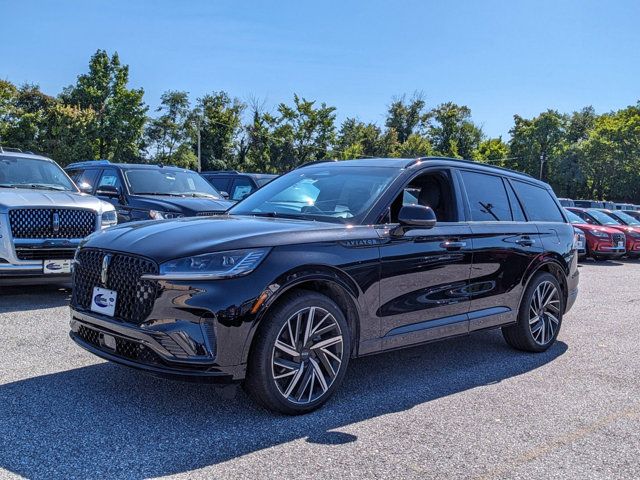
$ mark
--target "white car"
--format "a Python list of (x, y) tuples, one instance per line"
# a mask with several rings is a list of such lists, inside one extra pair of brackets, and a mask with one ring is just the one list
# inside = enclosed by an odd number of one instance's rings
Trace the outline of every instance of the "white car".
[(71, 264), (76, 248), (82, 239), (94, 232), (116, 224), (118, 220), (113, 205), (81, 192), (63, 170), (50, 158), (0, 147), (0, 285), (65, 283), (70, 280)]

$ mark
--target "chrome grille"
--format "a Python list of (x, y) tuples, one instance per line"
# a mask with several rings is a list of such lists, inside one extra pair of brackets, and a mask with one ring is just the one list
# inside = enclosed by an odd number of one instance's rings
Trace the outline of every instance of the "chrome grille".
[(624, 242), (625, 240), (625, 235), (621, 233), (616, 233), (612, 235), (612, 237), (614, 242)]
[[(113, 253), (95, 249), (80, 249), (73, 275), (73, 284), (72, 307), (82, 310), (89, 310), (93, 293), (93, 288), (97, 286), (116, 291), (117, 295), (115, 311), (115, 317), (129, 323), (140, 324), (149, 316), (159, 292), (159, 287), (156, 281), (141, 280), (141, 276), (147, 274), (158, 274), (158, 267), (156, 263), (147, 258), (117, 253)], [(106, 285), (101, 284), (101, 274), (103, 258), (108, 252), (112, 255), (107, 271), (107, 280)]]
[(86, 237), (95, 230), (96, 222), (96, 213), (90, 210), (72, 209), (31, 208), (9, 210), (9, 221), (13, 238), (18, 239), (76, 239)]
[(220, 215), (224, 212), (218, 211), (200, 211), (202, 212), (197, 212), (196, 216), (213, 216)]

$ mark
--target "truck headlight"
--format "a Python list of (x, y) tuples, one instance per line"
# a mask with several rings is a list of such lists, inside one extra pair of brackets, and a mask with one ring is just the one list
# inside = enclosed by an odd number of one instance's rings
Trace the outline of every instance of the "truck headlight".
[(149, 279), (178, 280), (199, 279), (223, 279), (243, 276), (252, 272), (262, 262), (271, 248), (255, 248), (212, 253), (182, 258), (162, 263), (159, 268), (159, 275), (142, 277)]
[(149, 213), (150, 218), (155, 220), (164, 219), (170, 219), (183, 217), (183, 214), (179, 213), (169, 212), (160, 211), (156, 210), (150, 210)]
[(102, 212), (101, 219), (101, 228), (105, 228), (116, 225), (117, 223), (117, 214), (115, 210), (111, 210), (103, 213)]

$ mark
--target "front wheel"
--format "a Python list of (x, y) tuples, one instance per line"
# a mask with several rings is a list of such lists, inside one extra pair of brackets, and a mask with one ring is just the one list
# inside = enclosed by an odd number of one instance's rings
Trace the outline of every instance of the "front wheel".
[(564, 308), (560, 285), (557, 280), (551, 273), (541, 272), (534, 276), (524, 293), (519, 309), (517, 325), (502, 328), (503, 335), (507, 343), (514, 348), (521, 350), (533, 352), (544, 352), (555, 342), (561, 326)]
[(259, 403), (271, 410), (292, 415), (308, 413), (318, 408), (327, 401), (342, 381), (349, 361), (351, 340), (348, 324), (340, 308), (329, 297), (310, 291), (300, 291), (291, 295), (273, 309), (265, 318), (250, 356), (245, 387), (249, 394)]

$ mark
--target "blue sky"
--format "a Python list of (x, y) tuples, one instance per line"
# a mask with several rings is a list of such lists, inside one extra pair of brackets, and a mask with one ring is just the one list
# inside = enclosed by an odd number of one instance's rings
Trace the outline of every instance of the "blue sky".
[(341, 1), (325, 0), (316, 2), (227, 0), (152, 1), (0, 0), (3, 39), (0, 43), (0, 77), (16, 83), (35, 82), (47, 93), (56, 94), (87, 69), (88, 58), (99, 48), (119, 52), (123, 62), (130, 65), (131, 85), (145, 88), (145, 99), (153, 109), (163, 91), (170, 89), (187, 90), (193, 98), (221, 88), (246, 101), (255, 97), (271, 108), (281, 101), (290, 101), (294, 92), (337, 107), (339, 120), (349, 116), (381, 124), (391, 97), (421, 90), (430, 106), (449, 100), (471, 107), (474, 119), (489, 136), (507, 135), (514, 113), (529, 117), (551, 107), (568, 112), (591, 104), (600, 112), (634, 104), (640, 97), (640, 1), (545, 0), (525, 1)]

